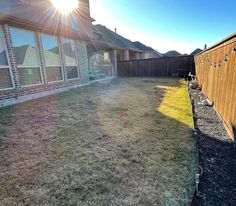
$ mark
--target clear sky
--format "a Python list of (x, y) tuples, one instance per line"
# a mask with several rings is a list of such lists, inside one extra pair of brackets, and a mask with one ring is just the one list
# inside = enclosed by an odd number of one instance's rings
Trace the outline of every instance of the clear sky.
[(95, 24), (103, 24), (113, 31), (116, 27), (119, 34), (133, 41), (140, 41), (152, 47), (162, 53), (171, 50), (176, 50), (182, 53), (190, 53), (196, 48), (203, 48), (205, 43), (209, 46), (214, 44), (235, 32), (236, 32), (236, 0), (90, 0), (91, 12), (91, 16), (96, 19)]

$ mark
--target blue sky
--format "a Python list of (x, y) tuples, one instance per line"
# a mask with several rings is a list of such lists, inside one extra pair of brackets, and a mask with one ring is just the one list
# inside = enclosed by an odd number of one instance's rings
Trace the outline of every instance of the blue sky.
[(113, 30), (117, 28), (118, 33), (134, 41), (140, 41), (154, 48), (161, 52), (165, 52), (169, 50), (177, 50), (182, 53), (190, 53), (196, 48), (203, 48), (205, 43), (209, 46), (214, 44), (233, 33), (236, 32), (236, 0), (154, 0), (90, 0), (91, 12), (91, 16), (96, 19), (96, 23), (102, 24)]

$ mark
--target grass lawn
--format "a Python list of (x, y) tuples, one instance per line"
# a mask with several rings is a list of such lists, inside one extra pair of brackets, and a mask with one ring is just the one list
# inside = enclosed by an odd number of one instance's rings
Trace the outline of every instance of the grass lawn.
[(158, 78), (153, 79), (135, 78), (119, 79), (107, 84), (99, 84), (88, 87), (73, 90), (69, 92), (36, 100), (15, 106), (0, 109), (0, 205), (39, 205), (52, 206), (57, 205), (100, 206), (125, 205), (123, 206), (152, 205), (189, 205), (194, 191), (194, 176), (196, 169), (196, 158), (195, 141), (192, 135), (193, 119), (186, 84), (178, 79)]

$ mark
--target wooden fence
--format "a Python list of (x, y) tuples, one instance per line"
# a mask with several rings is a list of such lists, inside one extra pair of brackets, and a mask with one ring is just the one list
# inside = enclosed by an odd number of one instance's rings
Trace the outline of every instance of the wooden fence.
[(222, 118), (231, 137), (235, 140), (236, 130), (235, 131), (236, 125), (236, 33), (226, 39), (196, 56), (195, 57), (196, 74), (198, 78), (199, 82), (202, 86), (202, 90), (205, 95), (213, 102), (216, 110)]
[(177, 76), (181, 75), (182, 76), (189, 73), (190, 72), (195, 73), (194, 60), (193, 56), (182, 56), (180, 57), (174, 57), (156, 58), (152, 59), (138, 60), (124, 61), (118, 62), (118, 76), (123, 77), (147, 77), (166, 76)]

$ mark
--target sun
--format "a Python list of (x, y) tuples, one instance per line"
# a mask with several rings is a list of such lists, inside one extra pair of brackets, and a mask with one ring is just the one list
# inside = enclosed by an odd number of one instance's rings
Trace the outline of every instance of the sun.
[(51, 0), (52, 3), (58, 11), (64, 15), (68, 15), (70, 13), (74, 10), (78, 8), (78, 0)]

